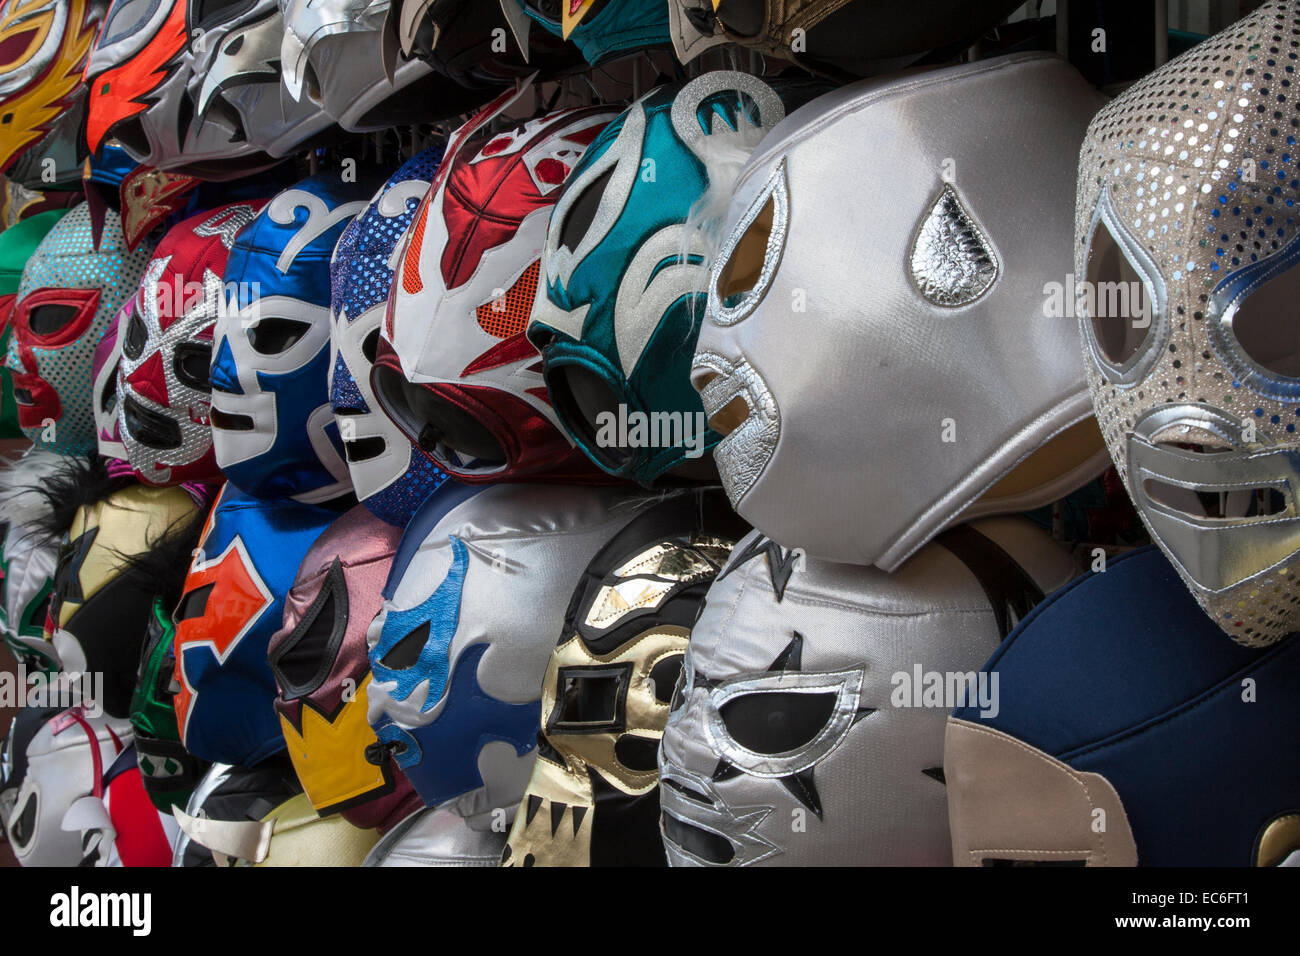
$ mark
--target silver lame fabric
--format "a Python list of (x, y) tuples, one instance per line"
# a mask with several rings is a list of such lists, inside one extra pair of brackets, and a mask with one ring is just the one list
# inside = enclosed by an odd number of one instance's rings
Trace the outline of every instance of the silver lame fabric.
[[(863, 81), (824, 95), (788, 116), (764, 139), (734, 186), (691, 376), (711, 417), (739, 396), (750, 409), (749, 419), (717, 445), (714, 456), (730, 498), (742, 516), (777, 541), (821, 558), (893, 569), (942, 529), (961, 519), (1028, 509), (1064, 495), (1103, 469), (1105, 454), (1066, 463), (1020, 494), (982, 502), (981, 496), (1025, 457), (1091, 412), (1073, 321), (1043, 317), (1044, 281), (1064, 281), (1072, 266), (1068, 237), (1073, 169), (1086, 124), (1103, 100), (1067, 63), (1056, 57), (1027, 53), (888, 80)], [(763, 262), (754, 287), (722, 300), (717, 284), (742, 235), (769, 201), (774, 211)]]
[[(1300, 219), (1293, 207), (1300, 194), (1293, 151), (1300, 104), (1290, 87), (1294, 36), (1300, 28), (1300, 2), (1271, 2), (1134, 85), (1098, 115), (1089, 129), (1080, 158), (1075, 233), (1076, 274), (1086, 276), (1092, 243), (1111, 238), (1152, 303), (1149, 327), (1131, 356), (1112, 355), (1099, 340), (1093, 317), (1080, 309), (1080, 324), (1097, 418), (1121, 476), (1153, 538), (1170, 559), (1198, 602), (1226, 633), (1243, 644), (1265, 646), (1300, 628), (1300, 503), (1300, 369), (1262, 366), (1238, 326), (1241, 312), (1259, 308), (1250, 297), (1283, 294), (1263, 308), (1293, 309), (1300, 256)], [(1296, 354), (1294, 318), (1265, 329), (1272, 359)], [(1277, 510), (1251, 508), (1257, 489), (1271, 489), (1281, 502)], [(1222, 514), (1208, 514), (1197, 494), (1223, 499)]]
[[(962, 561), (938, 542), (925, 546), (895, 573), (798, 557), (754, 532), (742, 539), (709, 592), (688, 646), (683, 679), (676, 692), (660, 750), (660, 794), (665, 845), (670, 865), (950, 865), (951, 857), (946, 794), (941, 774), (947, 706), (893, 706), (900, 673), (911, 679), (915, 671), (966, 673), (978, 670), (1001, 641), (998, 622), (981, 583)], [(1077, 573), (1073, 559), (1041, 529), (1016, 516), (973, 521), (972, 527), (1003, 550), (1045, 594), (1067, 582)], [(734, 727), (736, 706), (747, 707), (765, 727), (790, 726), (777, 693), (824, 695), (826, 722), (799, 745), (774, 753)]]
[[(487, 828), (495, 810), (519, 804), (530, 778), (535, 757), (535, 737), (521, 754), (505, 740), (506, 726), (477, 726), (456, 711), (448, 691), (461, 660), (486, 646), (474, 676), (486, 702), (494, 706), (490, 720), (504, 720), (502, 706), (527, 704), (534, 715), (540, 714), (542, 681), (563, 626), (567, 605), (589, 561), (612, 536), (659, 498), (621, 488), (507, 484), (491, 486), (451, 508), (424, 536), (403, 572), (398, 570), (409, 541), (404, 537), (393, 572), (401, 577), (366, 634), (373, 667), (388, 616), (422, 605), (449, 577), (461, 548), (467, 561), (458, 579), (457, 621), (450, 635), (434, 624), (431, 641), (446, 641), (446, 680), (428, 672), (413, 671), (412, 688), (384, 678), (378, 667), (367, 689), (370, 724), (378, 729), (385, 717), (421, 741), (421, 730), (441, 721), (478, 741), (475, 765), (483, 784), (463, 793), (448, 794), (436, 804), (466, 818), (474, 829)], [(407, 771), (427, 805), (430, 789), (446, 788), (437, 753), (424, 752), (421, 765)], [(418, 512), (405, 534), (420, 533)]]

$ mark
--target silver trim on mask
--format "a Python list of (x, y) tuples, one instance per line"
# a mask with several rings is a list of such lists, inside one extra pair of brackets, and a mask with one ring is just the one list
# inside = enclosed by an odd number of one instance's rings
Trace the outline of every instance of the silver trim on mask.
[[(738, 867), (752, 865), (781, 852), (779, 847), (758, 833), (758, 828), (775, 808), (771, 806), (755, 806), (732, 809), (719, 794), (713, 781), (663, 760), (661, 748), (660, 780), (661, 834), (670, 866), (725, 866)], [(733, 857), (725, 864), (703, 859), (689, 852), (668, 837), (663, 821), (669, 815), (683, 825), (694, 827), (727, 840), (733, 849)], [(688, 796), (672, 784), (678, 784), (707, 798), (707, 803)]]
[[(786, 172), (786, 160), (782, 158), (759, 193), (726, 239), (711, 271), (708, 288), (708, 312), (713, 321), (720, 326), (732, 326), (747, 317), (764, 297), (774, 277), (786, 244), (789, 208), (789, 189)], [(723, 269), (730, 260), (740, 240), (765, 206), (769, 198), (773, 201), (774, 209), (771, 230), (768, 236), (761, 270), (754, 287), (741, 294), (739, 302), (735, 306), (727, 307), (718, 294), (718, 283)]]
[(739, 427), (721, 439), (712, 452), (726, 493), (732, 502), (738, 502), (748, 493), (775, 452), (781, 433), (780, 411), (770, 390), (760, 374), (745, 359), (735, 363), (716, 353), (704, 351), (694, 357), (692, 378), (696, 380), (699, 369), (710, 369), (718, 374), (698, 391), (707, 417), (711, 418), (737, 397), (743, 398), (749, 409), (749, 415)]
[[(865, 666), (832, 672), (789, 672), (769, 673), (728, 681), (708, 693), (705, 727), (713, 750), (737, 768), (750, 775), (765, 778), (782, 778), (804, 771), (818, 763), (840, 744), (852, 726), (858, 710), (865, 673)], [(781, 693), (823, 694), (834, 691), (837, 698), (828, 721), (811, 741), (795, 750), (777, 755), (757, 753), (742, 746), (732, 737), (721, 714), (722, 707), (733, 698), (750, 694)]]
[[(1300, 518), (1296, 503), (1300, 495), (1300, 450), (1279, 448), (1244, 451), (1241, 423), (1206, 405), (1162, 405), (1139, 420), (1128, 440), (1129, 488), (1152, 533), (1168, 555), (1195, 586), (1210, 593), (1223, 591), (1286, 562), (1300, 547)], [(1148, 478), (1192, 491), (1229, 492), (1268, 487), (1277, 490), (1285, 499), (1285, 510), (1279, 513), (1252, 517), (1200, 518), (1165, 504), (1146, 493)], [(1184, 450), (1152, 440), (1180, 426), (1216, 435), (1239, 450), (1205, 453)]]
[(947, 308), (959, 308), (972, 304), (988, 293), (1001, 275), (1000, 260), (987, 233), (981, 228), (952, 185), (946, 182), (913, 237), (908, 260), (911, 278), (922, 296), (935, 305)]
[(1095, 207), (1089, 233), (1089, 243), (1083, 259), (1084, 275), (1078, 281), (1086, 281), (1087, 256), (1099, 223), (1103, 222), (1130, 265), (1141, 277), (1152, 306), (1151, 325), (1142, 347), (1124, 363), (1116, 365), (1107, 358), (1096, 339), (1090, 315), (1080, 314), (1079, 319), (1082, 334), (1091, 359), (1109, 382), (1117, 386), (1131, 386), (1144, 381), (1167, 345), (1170, 334), (1166, 286), (1158, 266), (1142, 244), (1133, 238), (1121, 222), (1107, 186), (1102, 188)]

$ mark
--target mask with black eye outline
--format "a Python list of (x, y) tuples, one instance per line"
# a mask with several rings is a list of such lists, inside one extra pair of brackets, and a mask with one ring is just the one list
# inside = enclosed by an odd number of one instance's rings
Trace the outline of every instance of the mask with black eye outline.
[(368, 688), (371, 680), (366, 641), (367, 628), (382, 606), (382, 591), (401, 532), (358, 504), (333, 522), (309, 548), (285, 601), (282, 626), (271, 638), (266, 655), (280, 691), (274, 704), (297, 777), (316, 811), (322, 815), (340, 812), (356, 827), (386, 829), (422, 805), (410, 784), (381, 747), (367, 719)]
[(131, 307), (120, 316), (117, 349), (120, 354), (115, 395), (119, 433), (134, 475), (148, 484), (159, 485), (217, 481), (223, 476), (217, 467), (209, 421), (213, 326), (225, 304), (222, 274), (238, 232), (253, 221), (264, 202), (256, 201), (218, 207), (189, 218), (170, 229), (159, 243)]
[[(712, 156), (746, 154), (786, 113), (783, 95), (755, 77), (720, 70), (683, 85), (652, 90), (606, 127), (584, 154), (553, 211), (543, 256), (543, 273), (527, 334), (544, 356), (544, 376), (556, 414), (581, 449), (605, 471), (649, 485), (670, 471), (698, 475), (719, 435), (704, 427), (703, 408), (689, 381), (690, 358), (704, 309), (707, 278), (704, 237), (686, 226), (692, 207), (708, 189), (725, 189), (735, 167), (710, 161)], [(664, 412), (680, 426), (675, 434), (660, 435), (610, 428), (613, 423)], [(780, 88), (792, 102), (811, 92), (805, 87)]]

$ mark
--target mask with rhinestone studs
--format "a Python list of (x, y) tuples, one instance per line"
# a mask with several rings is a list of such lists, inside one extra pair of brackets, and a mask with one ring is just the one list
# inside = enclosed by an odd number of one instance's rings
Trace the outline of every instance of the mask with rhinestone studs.
[(1077, 195), (1076, 272), (1083, 279), (1078, 309), (1096, 412), (1113, 459), (1147, 527), (1202, 607), (1235, 641), (1266, 645), (1300, 628), (1300, 338), (1290, 317), (1300, 286), (1300, 179), (1295, 148), (1300, 102), (1288, 89), (1292, 36), (1300, 26), (1300, 3), (1271, 2), (1129, 89), (1094, 119), (1081, 153)]

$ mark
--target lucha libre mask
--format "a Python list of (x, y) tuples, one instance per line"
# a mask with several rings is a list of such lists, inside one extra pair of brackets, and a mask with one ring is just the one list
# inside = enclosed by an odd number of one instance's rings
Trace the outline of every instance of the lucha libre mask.
[(153, 604), (156, 582), (132, 569), (131, 558), (159, 547), (164, 538), (181, 533), (186, 525), (196, 521), (197, 507), (192, 495), (180, 488), (157, 489), (131, 484), (77, 510), (58, 559), (47, 629), (66, 672), (102, 675), (102, 699), (96, 700), (110, 716), (126, 719), (130, 712), (130, 701), (137, 675), (139, 658)]
[[(690, 354), (703, 306), (707, 271), (702, 262), (702, 240), (685, 226), (687, 215), (725, 165), (709, 158), (743, 156), (785, 113), (780, 97), (759, 78), (717, 70), (679, 87), (662, 87), (645, 95), (597, 136), (569, 178), (552, 212), (542, 261), (543, 267), (527, 335), (545, 356), (544, 375), (556, 413), (582, 450), (607, 472), (650, 484), (669, 469), (699, 462), (718, 439), (704, 428), (700, 403), (689, 384)], [(611, 422), (649, 419), (652, 412), (662, 421), (678, 421), (677, 435), (649, 435), (645, 426), (621, 436)]]
[(376, 843), (362, 864), (366, 867), (390, 867), (465, 866), (496, 867), (500, 862), (505, 844), (505, 835), (488, 826), (482, 829), (473, 829), (466, 819), (448, 809), (424, 808), (405, 818)]
[(3, 143), (0, 147), (0, 169), (27, 188), (42, 189), (50, 185), (49, 162), (53, 163), (54, 184), (76, 183), (81, 174), (80, 127), (86, 115), (86, 98), (82, 75), (105, 5), (103, 0), (6, 0), (0, 7), (0, 99), (4, 104)]
[(206, 762), (192, 755), (182, 746), (173, 703), (175, 666), (174, 645), (175, 628), (169, 612), (161, 599), (155, 598), (141, 654), (140, 666), (130, 706), (130, 717), (134, 738), (134, 748), (143, 787), (152, 803), (161, 811), (169, 813), (172, 806), (184, 806), (208, 766)]
[(64, 457), (33, 448), (23, 458), (0, 469), (0, 625), (5, 643), (17, 659), (29, 667), (47, 671), (56, 670), (59, 662), (53, 646), (44, 636), (44, 627), (49, 607), (59, 549), (58, 538), (41, 528), (39, 519), (50, 511), (49, 502), (37, 490), (46, 479), (60, 469)]
[(518, 479), (590, 480), (593, 469), (559, 426), (540, 373), (541, 357), (524, 335), (536, 292), (548, 217), (564, 180), (613, 113), (596, 107), (550, 113), (499, 135), (462, 130), (408, 236), (389, 295), (391, 322), (381, 339), (374, 377), (376, 395), (390, 416), (440, 467), (464, 482)]
[(81, 867), (165, 867), (170, 865), (174, 845), (180, 830), (169, 809), (161, 812), (150, 800), (143, 784), (133, 740), (104, 771), (102, 798), (89, 797), (78, 800), (64, 817), (62, 828), (79, 830), (83, 849)]
[(91, 389), (93, 357), (96, 346), (127, 297), (134, 293), (153, 246), (147, 240), (133, 252), (126, 251), (117, 214), (107, 210), (100, 246), (94, 247), (89, 208), (83, 203), (64, 216), (44, 237), (25, 267), (11, 320), (12, 330), (6, 363), (12, 372), (20, 424), (26, 437), (40, 447), (66, 454), (81, 454), (96, 447)]
[(117, 388), (120, 433), (134, 474), (144, 482), (157, 485), (219, 480), (209, 423), (209, 372), (212, 354), (212, 327), (223, 304), (223, 273), (237, 232), (254, 220), (263, 202), (231, 204), (195, 216), (170, 229), (160, 242), (144, 275), (135, 303), (119, 333), (118, 348), (121, 354)]
[(223, 275), (230, 304), (215, 321), (211, 377), (211, 422), (217, 463), (233, 485), (258, 497), (293, 497), (305, 501), (325, 501), (349, 492), (350, 485), (337, 428), (328, 399), (330, 256), (348, 221), (364, 207), (365, 187), (358, 183), (343, 183), (338, 172), (314, 176), (278, 194), (236, 238)]
[(370, 370), (376, 355), (382, 318), (394, 272), (389, 263), (403, 233), (409, 225), (443, 155), (440, 148), (431, 148), (416, 155), (397, 170), (365, 209), (346, 228), (336, 245), (330, 267), (332, 307), (330, 350), (330, 400), (342, 441), (353, 488), (358, 499), (383, 520), (402, 528), (415, 510), (447, 476), (412, 445), (397, 427), (380, 409), (370, 385)]
[[(23, 220), (0, 231), (0, 355), (7, 353), (12, 330), (11, 320), (24, 266), (48, 231), (63, 215), (66, 210), (50, 210)], [(22, 438), (13, 389), (12, 372), (0, 364), (0, 438)]]
[(286, 499), (270, 500), (252, 498), (228, 483), (221, 491), (206, 524), (175, 613), (176, 694), (174, 705), (184, 747), (201, 759), (250, 766), (285, 747), (273, 704), (278, 689), (266, 658), (269, 639), (281, 625), (284, 602), (298, 565), (314, 540), (336, 516), (332, 511)]
[(384, 608), (369, 627), (368, 644), (373, 678), (368, 688), (370, 718), (385, 751), (391, 752), (427, 806), (448, 806), (482, 830), (494, 809), (516, 805), (525, 789), (535, 754), (540, 685), (575, 582), (597, 550), (649, 502), (614, 489), (517, 485), (469, 486), (447, 483), (424, 504), (406, 528), (384, 591)]
[(4, 778), (0, 783), (0, 814), (10, 846), (21, 866), (78, 866), (86, 856), (80, 827), (65, 828), (65, 819), (76, 802), (87, 795), (100, 799), (104, 792), (104, 771), (131, 740), (129, 723), (104, 716), (90, 717), (80, 706), (64, 710), (25, 708), (20, 710), (4, 746)]
[(672, 865), (948, 865), (951, 861), (943, 771), (945, 719), (955, 702), (944, 695), (945, 681), (974, 671), (1033, 605), (1075, 575), (1074, 561), (1049, 535), (1021, 517), (1001, 517), (952, 528), (890, 575), (875, 568), (804, 559), (755, 532), (741, 541), (712, 587), (694, 628), (660, 752), (663, 839)]
[(933, 51), (955, 51), (967, 48), (1017, 9), (1016, 0), (988, 0), (974, 5), (963, 0), (933, 0), (921, 6), (853, 3), (848, 0), (669, 0), (672, 41), (683, 64), (707, 48), (723, 43), (735, 43), (767, 56), (795, 62), (807, 70), (838, 78), (874, 75), (899, 70)]
[(285, 23), (281, 50), (284, 86), (295, 100), (309, 99), (348, 131), (363, 132), (428, 121), (430, 105), (449, 83), (422, 60), (394, 57), (386, 66), (384, 26), (390, 10), (390, 0), (279, 0)]
[(291, 760), (306, 794), (319, 814), (342, 811), (352, 824), (365, 828), (386, 828), (422, 806), (417, 795), (389, 757), (376, 764), (367, 759), (378, 749), (376, 737), (368, 722), (366, 688), (371, 679), (366, 642), (366, 630), (383, 605), (381, 594), (401, 532), (377, 518), (359, 504), (330, 525), (309, 549), (285, 602), (283, 625), (271, 638), (267, 656), (280, 691), (275, 703)]
[(174, 810), (182, 831), (173, 856), (173, 866), (359, 867), (377, 840), (377, 833), (355, 827), (340, 815), (319, 818), (293, 778), (292, 768), (273, 760), (252, 769), (215, 763), (193, 794), (185, 811)]
[(1300, 194), (1285, 128), (1300, 120), (1300, 108), (1275, 90), (1282, 72), (1274, 60), (1300, 22), (1300, 4), (1273, 2), (1134, 85), (1093, 120), (1080, 158), (1076, 224), (1076, 275), (1082, 278), (1078, 308), (1096, 413), (1113, 459), (1148, 529), (1207, 613), (1235, 640), (1252, 645), (1268, 644), (1300, 628), (1300, 469), (1294, 460), (1300, 445), (1300, 352), (1287, 318), (1294, 289), (1300, 288), (1300, 220), (1291, 207)]
[[(588, 64), (596, 66), (618, 57), (652, 46), (666, 46), (669, 42), (669, 23), (667, 6), (659, 3), (645, 3), (638, 0), (609, 0), (603, 4), (591, 0), (569, 0), (557, 4), (548, 0), (504, 0), (518, 5), (529, 20), (535, 22), (552, 35), (563, 37), (577, 46)], [(527, 30), (525, 25), (521, 46), (527, 46)], [(519, 18), (512, 15), (512, 23), (519, 24)]]
[(155, 167), (167, 156), (179, 153), (188, 131), (179, 119), (187, 74), (192, 65), (189, 53), (186, 0), (112, 0), (85, 70), (90, 93), (86, 137), (91, 154), (96, 156), (114, 138), (139, 162)]
[(113, 468), (129, 471), (126, 447), (122, 440), (119, 419), (117, 379), (122, 353), (122, 345), (119, 335), (120, 326), (130, 323), (138, 299), (138, 295), (128, 298), (112, 321), (94, 351), (92, 363), (92, 404), (98, 454), (107, 462), (113, 463)]
[(197, 122), (225, 128), (230, 143), (280, 159), (307, 147), (328, 132), (332, 124), (329, 116), (308, 96), (295, 103), (281, 82), (281, 47), (286, 25), (276, 0), (251, 0), (231, 16), (227, 9), (215, 11), (213, 17), (218, 20), (196, 61), (189, 92), (195, 104)]
[[(713, 263), (707, 315), (698, 339), (692, 377), (713, 425), (727, 434), (713, 453), (727, 493), (740, 514), (774, 540), (816, 557), (895, 570), (911, 552), (960, 518), (1030, 509), (1057, 499), (1101, 472), (1105, 463), (1066, 324), (1045, 317), (1044, 283), (1069, 271), (1069, 254), (1057, 241), (1069, 216), (1067, 182), (1078, 142), (1100, 96), (1062, 59), (1027, 53), (891, 80), (865, 81), (825, 95), (766, 139), (733, 186), (721, 251)], [(872, 142), (861, 173), (872, 189), (828, 190), (826, 157)], [(859, 508), (862, 487), (888, 507)], [(845, 411), (889, 408), (887, 416)], [(1048, 125), (1014, 120), (1031, 113)]]
[[(1053, 593), (1004, 641), (975, 679), (999, 678), (1001, 706), (993, 713), (967, 703), (948, 718), (944, 753), (954, 864), (966, 866), (1151, 866), (1188, 867), (1295, 866), (1300, 862), (1300, 767), (1293, 755), (1300, 726), (1300, 642), (1290, 639), (1259, 649), (1228, 641), (1198, 606), (1160, 550), (1150, 547), (1119, 555), (1103, 569)], [(1212, 81), (1197, 71), (1196, 87), (1212, 91)]]
[(706, 495), (677, 495), (641, 514), (603, 547), (583, 574), (543, 680), (538, 755), (502, 861), (506, 865), (562, 865), (566, 866), (665, 865), (664, 849), (659, 833), (658, 748), (692, 626), (708, 589), (735, 542), (728, 534), (743, 533), (719, 489)]

